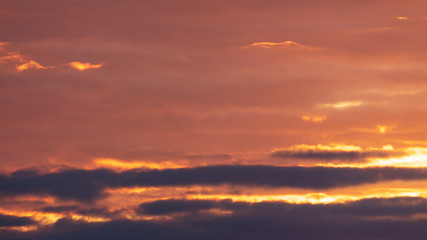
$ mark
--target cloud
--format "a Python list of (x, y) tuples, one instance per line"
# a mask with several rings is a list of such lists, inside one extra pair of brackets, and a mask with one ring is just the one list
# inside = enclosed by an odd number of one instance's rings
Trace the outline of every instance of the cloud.
[(336, 146), (314, 145), (297, 145), (286, 149), (277, 149), (272, 151), (271, 156), (279, 158), (287, 158), (310, 159), (327, 161), (334, 160), (356, 160), (363, 161), (369, 158), (390, 158), (388, 157), (403, 155), (403, 153), (398, 151), (394, 151), (391, 146), (385, 146), (382, 148), (373, 148), (363, 149), (357, 146), (338, 145)]
[(0, 50), (4, 49), (4, 46), (8, 45), (10, 43), (6, 42), (0, 42)]
[(16, 70), (19, 72), (26, 71), (24, 70), (37, 69), (41, 69), (46, 70), (50, 68), (54, 68), (54, 66), (49, 66), (47, 67), (43, 66), (37, 62), (33, 60), (31, 60), (27, 62), (18, 66), (16, 66)]
[(344, 109), (352, 107), (356, 107), (360, 106), (364, 104), (362, 101), (345, 101), (341, 102), (331, 103), (320, 104), (321, 107), (333, 108), (338, 109)]
[(135, 170), (116, 172), (107, 169), (85, 170), (71, 170), (60, 172), (41, 174), (33, 172), (18, 172), (11, 175), (0, 175), (0, 196), (11, 196), (27, 194), (51, 195), (66, 200), (74, 200), (88, 202), (104, 197), (106, 188), (166, 186), (214, 185), (228, 184), (232, 185), (253, 186), (284, 187), (315, 189), (327, 189), (393, 180), (416, 180), (427, 179), (427, 169), (401, 168), (337, 168), (315, 167), (289, 167), (242, 165), (228, 165), (226, 166), (214, 166), (191, 168), (141, 171)]
[(54, 213), (59, 213), (73, 211), (77, 209), (78, 207), (75, 205), (65, 205), (63, 206), (52, 206), (46, 207), (42, 209), (43, 212)]
[(368, 198), (355, 201), (350, 201), (343, 203), (315, 204), (295, 204), (278, 201), (265, 201), (257, 203), (241, 202), (234, 202), (230, 199), (220, 200), (184, 199), (171, 199), (161, 200), (140, 204), (137, 210), (142, 214), (161, 215), (166, 215), (179, 212), (193, 213), (202, 210), (214, 209), (227, 210), (236, 213), (244, 211), (249, 211), (262, 208), (268, 209), (275, 208), (279, 211), (289, 211), (296, 215), (300, 213), (308, 214), (316, 216), (328, 217), (337, 216), (364, 217), (393, 216), (410, 216), (416, 214), (427, 213), (427, 199), (419, 197), (397, 197), (393, 198)]
[(72, 62), (68, 63), (68, 65), (78, 70), (83, 71), (90, 69), (97, 69), (101, 68), (104, 64), (102, 63), (98, 64), (86, 63), (79, 62), (75, 61), (77, 62)]
[(139, 206), (139, 212), (143, 214), (158, 215), (174, 213), (185, 212), (191, 212), (209, 209), (213, 209), (217, 202), (213, 200), (191, 200), (167, 199), (169, 200), (164, 200), (152, 202), (144, 203)]
[(304, 115), (301, 117), (301, 121), (302, 120), (305, 122), (320, 123), (324, 121), (328, 117), (324, 116), (314, 116)]
[(20, 63), (24, 62), (24, 57), (18, 53), (16, 52), (10, 52), (6, 54), (8, 55), (0, 56), (0, 63), (15, 62), (20, 62)]
[[(217, 201), (207, 200), (167, 200), (152, 202), (142, 205), (147, 207), (157, 205), (156, 213), (166, 214), (176, 212), (175, 209), (183, 210), (188, 213), (172, 219), (165, 218), (154, 221), (134, 220), (115, 220), (107, 222), (97, 223), (83, 222), (65, 218), (59, 220), (53, 225), (33, 231), (24, 233), (9, 231), (0, 231), (0, 238), (5, 239), (21, 239), (25, 240), (42, 239), (46, 240), (55, 239), (73, 240), (78, 239), (169, 239), (251, 239), (276, 239), (280, 238), (305, 240), (312, 239), (343, 239), (356, 240), (360, 239), (373, 240), (380, 239), (397, 240), (406, 239), (423, 240), (427, 222), (426, 218), (413, 216), (427, 214), (427, 200), (422, 198), (393, 198), (389, 199), (374, 198), (358, 201), (336, 204), (321, 204), (317, 205), (305, 204), (292, 204), (281, 202), (262, 202), (256, 203), (234, 202), (230, 200)], [(227, 210), (229, 214), (216, 214), (216, 212), (196, 213), (201, 209), (207, 209), (210, 205), (213, 208)], [(196, 203), (192, 208), (191, 203)]]
[[(0, 63), (6, 64), (8, 63), (12, 64), (16, 64), (15, 69), (16, 67), (16, 71), (21, 72), (26, 70), (35, 69), (41, 69), (46, 70), (50, 68), (54, 68), (54, 66), (44, 66), (34, 60), (32, 60), (27, 56), (19, 54), (21, 53), (15, 52), (9, 52), (5, 55), (0, 57)], [(0, 44), (0, 50), (1, 48), (2, 44), (1, 46)]]
[(10, 215), (6, 215), (0, 214), (0, 227), (6, 227), (25, 226), (35, 224), (35, 221), (28, 217), (19, 217)]
[(311, 48), (311, 47), (303, 45), (293, 41), (285, 41), (281, 42), (256, 42), (251, 44), (250, 46), (252, 47), (271, 48), (291, 47), (292, 48)]

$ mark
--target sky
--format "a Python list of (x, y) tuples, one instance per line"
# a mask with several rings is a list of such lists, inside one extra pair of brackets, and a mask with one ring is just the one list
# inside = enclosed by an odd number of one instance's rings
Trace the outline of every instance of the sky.
[(299, 0), (226, 0), (209, 1), (191, 0), (0, 0), (0, 239), (40, 239), (279, 239), (378, 240), (425, 239), (427, 219), (427, 102), (427, 2), (419, 0)]

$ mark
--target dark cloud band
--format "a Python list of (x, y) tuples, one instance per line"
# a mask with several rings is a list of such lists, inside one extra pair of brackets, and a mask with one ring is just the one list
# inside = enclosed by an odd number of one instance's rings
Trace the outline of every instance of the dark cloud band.
[(85, 170), (71, 170), (60, 172), (41, 174), (33, 172), (17, 172), (8, 176), (0, 174), (0, 196), (6, 196), (24, 194), (49, 194), (64, 199), (72, 199), (82, 201), (91, 201), (103, 196), (104, 188), (167, 186), (210, 185), (217, 185), (226, 184), (248, 186), (286, 187), (313, 189), (327, 189), (393, 180), (408, 180), (427, 179), (427, 169), (393, 168), (337, 168), (315, 167), (287, 167), (252, 165), (234, 165), (232, 166), (211, 166), (205, 167), (143, 171), (139, 170), (134, 170), (122, 172), (116, 172), (107, 169)]

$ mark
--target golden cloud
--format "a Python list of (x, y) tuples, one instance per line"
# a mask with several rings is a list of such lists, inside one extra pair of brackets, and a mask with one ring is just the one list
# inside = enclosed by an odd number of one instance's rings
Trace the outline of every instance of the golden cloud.
[(343, 109), (351, 107), (355, 107), (363, 105), (363, 102), (361, 101), (343, 101), (345, 102), (328, 103), (319, 105), (322, 107), (325, 107), (339, 109)]
[(301, 121), (302, 120), (305, 122), (320, 123), (324, 121), (328, 117), (324, 116), (314, 116), (304, 115), (301, 117)]
[(85, 63), (74, 61), (76, 62), (72, 62), (68, 63), (68, 65), (80, 71), (84, 71), (90, 69), (98, 69), (100, 68), (105, 64), (101, 63), (99, 64)]
[(49, 66), (47, 67), (43, 66), (37, 62), (33, 60), (31, 60), (23, 64), (17, 66), (16, 69), (19, 73), (20, 72), (31, 69), (41, 69), (46, 70), (50, 68), (54, 68), (54, 66)]
[(282, 42), (257, 42), (253, 43), (248, 47), (252, 47), (271, 48), (287, 48), (306, 49), (318, 49), (315, 47), (305, 45), (292, 41), (284, 41)]
[(399, 16), (401, 17), (396, 17), (397, 20), (408, 20), (408, 18), (407, 17)]

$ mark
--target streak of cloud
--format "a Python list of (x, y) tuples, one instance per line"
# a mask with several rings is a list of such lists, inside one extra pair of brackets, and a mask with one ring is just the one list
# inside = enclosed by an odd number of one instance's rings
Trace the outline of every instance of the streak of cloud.
[(41, 69), (46, 70), (50, 68), (54, 68), (54, 66), (44, 66), (33, 60), (31, 60), (23, 64), (16, 66), (16, 70), (19, 72), (25, 71), (26, 70), (37, 69)]
[(85, 63), (74, 61), (76, 62), (72, 62), (68, 63), (68, 65), (80, 71), (83, 71), (91, 69), (98, 69), (100, 68), (105, 64), (101, 63), (99, 64)]
[(383, 181), (427, 179), (427, 170), (420, 168), (353, 168), (302, 167), (287, 167), (252, 165), (233, 165), (229, 166), (214, 166), (190, 168), (140, 171), (136, 170), (117, 172), (105, 169), (87, 170), (73, 170), (43, 174), (39, 174), (35, 172), (21, 171), (16, 172), (9, 176), (0, 174), (0, 179), (3, 184), (0, 187), (0, 196), (12, 196), (26, 194), (46, 194), (66, 200), (76, 200), (84, 202), (89, 202), (104, 197), (106, 188), (135, 187), (146, 187), (204, 185), (220, 185), (224, 184), (250, 186), (286, 187), (312, 189), (329, 189), (348, 186), (352, 186)]
[(305, 49), (309, 50), (318, 49), (315, 47), (305, 45), (292, 41), (284, 41), (282, 42), (256, 42), (251, 44), (250, 47), (255, 47), (268, 48), (288, 48), (301, 49)]
[(402, 155), (403, 153), (399, 151), (394, 151), (391, 146), (385, 146), (379, 149), (372, 148), (368, 149), (363, 149), (357, 146), (335, 145), (336, 146), (313, 145), (297, 145), (286, 149), (276, 149), (272, 151), (271, 156), (279, 158), (288, 158), (311, 159), (315, 159), (325, 161), (337, 160), (352, 161), (365, 161), (369, 158), (389, 158), (389, 157)]

